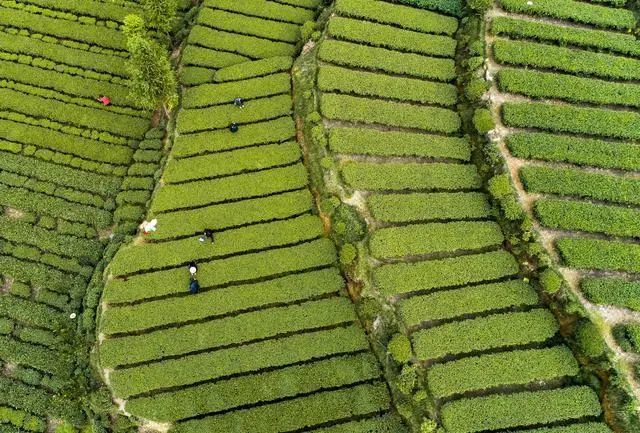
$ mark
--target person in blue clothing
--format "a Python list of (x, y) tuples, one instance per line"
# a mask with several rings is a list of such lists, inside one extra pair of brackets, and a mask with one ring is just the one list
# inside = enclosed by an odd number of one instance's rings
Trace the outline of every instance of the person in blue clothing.
[(239, 108), (244, 108), (244, 100), (240, 97), (238, 97), (234, 99), (234, 105)]
[(190, 279), (189, 288), (189, 292), (192, 294), (197, 294), (199, 291), (200, 287), (199, 283), (196, 278), (192, 276)]
[(229, 126), (229, 130), (233, 133), (234, 133), (238, 132), (239, 128), (239, 126), (238, 124), (234, 122)]

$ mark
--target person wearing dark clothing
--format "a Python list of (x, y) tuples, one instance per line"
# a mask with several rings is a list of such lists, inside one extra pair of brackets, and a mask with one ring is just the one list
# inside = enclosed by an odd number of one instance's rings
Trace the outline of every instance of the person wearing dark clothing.
[(211, 229), (208, 228), (204, 230), (203, 236), (202, 236), (199, 238), (200, 242), (205, 242), (207, 238), (210, 238), (212, 243), (214, 243), (214, 231)]
[(189, 263), (189, 268), (190, 276), (194, 279), (197, 272), (197, 265), (195, 261), (193, 261)]
[(233, 133), (234, 133), (238, 132), (239, 128), (239, 126), (238, 124), (234, 122), (229, 126), (229, 130)]
[(238, 97), (234, 99), (234, 105), (239, 108), (244, 108), (244, 100), (240, 97)]
[(195, 294), (199, 292), (200, 286), (197, 280), (194, 277), (190, 278), (189, 289), (189, 290), (191, 294)]

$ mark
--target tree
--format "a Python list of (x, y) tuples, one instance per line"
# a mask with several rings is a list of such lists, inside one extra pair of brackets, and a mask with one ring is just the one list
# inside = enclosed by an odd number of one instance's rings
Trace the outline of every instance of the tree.
[(178, 99), (177, 88), (177, 80), (169, 59), (168, 52), (158, 43), (149, 37), (144, 20), (136, 15), (130, 15), (125, 18), (123, 31), (127, 39), (127, 48), (130, 56), (126, 62), (126, 69), (130, 78), (130, 96), (141, 107), (152, 110), (162, 107), (166, 114), (176, 105)]
[(142, 0), (142, 5), (145, 19), (149, 26), (163, 33), (169, 33), (172, 28), (178, 5), (178, 0)]

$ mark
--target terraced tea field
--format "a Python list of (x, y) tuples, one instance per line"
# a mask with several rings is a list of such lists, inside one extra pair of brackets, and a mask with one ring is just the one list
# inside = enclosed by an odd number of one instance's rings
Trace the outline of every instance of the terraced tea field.
[[(63, 419), (75, 423), (82, 423), (83, 415), (77, 403), (66, 396), (73, 392), (77, 361), (74, 357), (75, 331), (91, 334), (94, 324), (94, 313), (89, 309), (82, 314), (86, 288), (115, 224), (122, 226), (127, 220), (138, 221), (153, 184), (152, 174), (156, 170), (161, 144), (157, 138), (143, 141), (151, 116), (129, 101), (123, 64), (124, 38), (119, 30), (125, 16), (138, 10), (137, 4), (128, 1), (118, 5), (97, 1), (3, 1), (0, 6), (0, 225), (0, 357), (4, 366), (0, 375), (0, 427), (3, 432), (46, 432), (50, 422)], [(108, 94), (112, 105), (106, 106), (95, 99)]]
[[(389, 415), (390, 397), (378, 366), (344, 289), (345, 284), (335, 264), (337, 255), (331, 241), (323, 237), (323, 225), (315, 214), (292, 114), (290, 67), (301, 24), (313, 18), (316, 1), (294, 2), (298, 7), (266, 1), (205, 1), (184, 53), (185, 79), (191, 86), (184, 91), (182, 109), (177, 116), (176, 139), (149, 211), (158, 221), (158, 229), (145, 242), (122, 248), (110, 265), (101, 326), (100, 362), (116, 397), (125, 400), (124, 411), (155, 422), (175, 424), (175, 432), (254, 432), (309, 431), (328, 432), (403, 431), (397, 417)], [(190, 296), (188, 262), (197, 261), (200, 293)], [(215, 230), (215, 243), (198, 241), (205, 227)], [(244, 109), (233, 105), (236, 97), (244, 98)], [(227, 127), (235, 121), (240, 129), (234, 135)]]
[[(498, 125), (490, 133), (512, 175), (520, 201), (563, 274), (593, 317), (611, 328), (606, 339), (627, 369), (627, 381), (636, 384), (631, 369), (640, 359), (638, 233), (639, 45), (633, 11), (618, 0), (499, 0), (482, 16), (460, 0), (157, 0), (0, 0), (0, 433), (508, 433), (605, 433), (635, 431), (633, 420), (621, 428), (613, 413), (633, 413), (607, 394), (609, 375), (576, 356), (573, 339), (513, 254), (495, 204), (486, 191), (487, 178), (463, 113), (465, 83), (459, 79), (468, 54), (464, 25), (470, 17), (487, 20), (485, 69), (493, 84), (484, 101)], [(163, 45), (180, 82), (178, 107), (148, 112), (131, 95), (125, 17), (173, 6), (171, 36), (150, 28), (150, 35)], [(356, 279), (340, 237), (346, 229), (324, 207), (352, 206), (364, 222)], [(408, 337), (407, 361), (397, 361), (391, 335)], [(141, 222), (155, 220), (155, 230), (143, 232)], [(309, 89), (298, 88), (300, 76), (310, 77)], [(308, 104), (318, 111), (307, 117), (299, 110)], [(409, 392), (399, 382), (412, 372)], [(308, 137), (305, 121), (316, 125)], [(193, 264), (198, 287), (191, 286)]]
[[(488, 39), (491, 43), (488, 73), (495, 82), (490, 94), (495, 117), (499, 124), (495, 132), (525, 208), (535, 219), (546, 247), (561, 267), (565, 277), (595, 318), (606, 323), (606, 338), (623, 362), (637, 362), (639, 356), (624, 353), (612, 335), (612, 328), (638, 323), (640, 317), (635, 300), (639, 294), (638, 273), (640, 211), (638, 207), (639, 165), (638, 127), (640, 44), (629, 32), (637, 23), (632, 13), (617, 2), (588, 3), (571, 1), (556, 3), (540, 2), (530, 6), (524, 1), (500, 0), (488, 15)], [(627, 336), (635, 346), (636, 336), (631, 331)], [(613, 329), (617, 335), (625, 332), (621, 329)]]
[(461, 120), (455, 110), (458, 94), (454, 84), (457, 19), (401, 6), (363, 0), (339, 0), (319, 52), (318, 88), (322, 92), (320, 105), (328, 134), (329, 146), (339, 165), (345, 187), (352, 191), (373, 231), (368, 244), (374, 287), (391, 301), (412, 340), (415, 357), (425, 368), (427, 385), (437, 401), (443, 425), (448, 432), (477, 432), (562, 422), (579, 431), (607, 431), (601, 424), (576, 424), (601, 413), (596, 395), (585, 387), (572, 385), (569, 378), (578, 374), (578, 366), (570, 351), (557, 339), (558, 326), (552, 314), (541, 306), (535, 291), (518, 277), (519, 267), (514, 257), (502, 248), (504, 237), (492, 214), (475, 165), (470, 163), (471, 146), (461, 134)]

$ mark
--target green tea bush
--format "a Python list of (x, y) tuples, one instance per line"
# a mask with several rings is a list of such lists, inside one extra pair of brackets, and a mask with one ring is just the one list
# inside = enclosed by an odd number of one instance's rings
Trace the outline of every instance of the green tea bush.
[(456, 31), (459, 25), (457, 19), (434, 13), (382, 2), (371, 2), (364, 0), (341, 0), (336, 3), (336, 9), (340, 14), (352, 17), (381, 23), (394, 24), (404, 28), (414, 30), (418, 32), (453, 35)]
[(321, 60), (341, 65), (358, 67), (386, 72), (395, 73), (447, 82), (455, 79), (455, 63), (452, 59), (431, 57), (419, 54), (400, 52), (394, 50), (336, 40), (326, 40), (321, 44), (318, 55)]
[(454, 192), (456, 193), (413, 193), (409, 194), (375, 193), (369, 196), (368, 201), (369, 208), (374, 218), (380, 221), (389, 222), (402, 222), (452, 219), (477, 219), (486, 217), (491, 214), (491, 209), (485, 194), (472, 192), (468, 193)]
[(318, 72), (317, 85), (320, 90), (327, 92), (338, 91), (342, 93), (389, 98), (405, 101), (411, 101), (446, 106), (454, 105), (457, 101), (457, 88), (452, 85), (402, 77), (396, 77), (374, 73), (357, 71), (330, 66), (321, 66)]
[(384, 265), (374, 270), (374, 280), (381, 292), (387, 295), (406, 293), (414, 291), (461, 285), (502, 278), (517, 274), (519, 269), (517, 263), (512, 255), (504, 251), (497, 251), (480, 254), (476, 254), (417, 263), (403, 263)]
[(633, 310), (640, 311), (640, 282), (636, 281), (630, 281), (618, 278), (586, 278), (581, 281), (581, 288), (589, 300), (596, 303), (605, 305), (610, 304), (628, 308)]
[(455, 133), (461, 128), (461, 121), (458, 114), (451, 110), (442, 108), (425, 106), (418, 106), (392, 101), (373, 99), (336, 94), (330, 94), (324, 93), (321, 99), (321, 109), (324, 116), (330, 119), (334, 119), (371, 124), (378, 124), (410, 128), (416, 128), (428, 131), (446, 133)]
[(508, 64), (548, 69), (578, 74), (587, 74), (601, 77), (628, 80), (638, 79), (640, 75), (638, 68), (640, 64), (640, 60), (602, 53), (543, 44), (532, 42), (499, 39), (494, 42), (493, 50), (497, 61)]
[(451, 57), (455, 56), (456, 43), (455, 39), (445, 36), (425, 34), (380, 24), (341, 17), (335, 17), (330, 20), (327, 31), (334, 38), (402, 51), (445, 57)]
[(387, 351), (392, 357), (396, 362), (403, 364), (409, 362), (413, 356), (412, 352), (411, 343), (409, 339), (406, 335), (398, 333), (393, 336), (389, 342), (387, 346)]
[(566, 265), (573, 267), (585, 269), (608, 270), (612, 270), (625, 271), (635, 273), (640, 272), (640, 245), (625, 242), (594, 239), (578, 238), (562, 238), (555, 243)]
[(492, 130), (495, 126), (492, 117), (491, 112), (487, 109), (477, 109), (474, 114), (473, 119), (473, 124), (477, 132), (481, 134), (485, 134)]
[[(398, 310), (405, 325), (409, 327), (417, 326), (424, 322), (450, 319), (493, 310), (499, 310), (512, 307), (531, 306), (538, 304), (538, 296), (531, 286), (521, 280), (511, 280), (505, 282), (470, 286), (462, 288), (436, 292), (424, 295), (411, 297), (400, 301)], [(459, 301), (464, 298), (464, 302)]]
[(580, 23), (591, 24), (601, 27), (625, 30), (631, 29), (635, 27), (635, 19), (632, 12), (623, 8), (614, 8), (571, 0), (540, 0), (530, 3), (525, 0), (499, 0), (500, 5), (508, 11), (513, 12), (543, 16), (561, 19), (566, 19)]
[(346, 183), (355, 189), (374, 190), (396, 190), (429, 189), (454, 190), (476, 188), (480, 186), (480, 180), (475, 166), (470, 164), (433, 163), (428, 164), (414, 163), (387, 163), (349, 162), (342, 167), (342, 174)]
[(559, 389), (516, 393), (507, 395), (499, 394), (485, 397), (462, 399), (445, 405), (442, 410), (442, 423), (449, 433), (471, 433), (480, 431), (505, 429), (534, 424), (545, 424), (553, 422), (596, 416), (600, 415), (602, 410), (597, 396), (591, 388), (584, 386), (576, 386)]
[(603, 339), (601, 332), (592, 322), (583, 321), (578, 328), (576, 332), (576, 341), (581, 351), (586, 355), (592, 358), (597, 358), (603, 356), (607, 350), (607, 345)]
[(203, 353), (191, 356), (114, 371), (112, 385), (116, 393), (125, 397), (140, 394), (164, 387), (185, 385), (224, 377), (236, 374), (256, 371), (256, 368), (268, 368), (279, 367), (345, 353), (366, 350), (369, 344), (361, 330), (354, 326), (350, 326), (298, 334), (217, 351)]
[(537, 71), (506, 69), (501, 69), (498, 75), (499, 88), (505, 92), (522, 94), (536, 98), (555, 98), (567, 100), (573, 102), (585, 102), (597, 104), (605, 104), (624, 105), (634, 107), (640, 106), (640, 86), (632, 84), (612, 82)]
[(553, 294), (557, 293), (561, 288), (564, 282), (563, 278), (559, 273), (552, 269), (545, 269), (541, 274), (539, 278), (541, 284), (543, 289), (548, 293)]
[(535, 208), (536, 214), (543, 225), (557, 229), (602, 233), (615, 236), (623, 236), (636, 237), (640, 231), (640, 213), (637, 209), (568, 200), (545, 199), (536, 201)]
[(509, 148), (515, 156), (528, 159), (538, 159), (552, 161), (567, 162), (582, 165), (586, 165), (604, 168), (617, 168), (633, 170), (640, 170), (640, 146), (629, 142), (616, 142), (614, 147), (609, 141), (591, 139), (566, 135), (558, 135), (543, 133), (522, 132), (507, 136), (506, 141)]
[(424, 330), (420, 330), (413, 334), (412, 339), (417, 358), (421, 360), (431, 360), (438, 359), (451, 355), (457, 355), (470, 353), (477, 351), (527, 344), (537, 342), (543, 342), (554, 336), (558, 330), (558, 325), (553, 315), (547, 309), (537, 309), (526, 312), (495, 314), (490, 316), (449, 323)]
[(437, 398), (444, 398), (469, 392), (530, 383), (542, 381), (549, 381), (563, 377), (572, 377), (578, 375), (580, 370), (578, 364), (571, 351), (563, 346), (556, 346), (551, 348), (518, 350), (465, 358), (447, 363), (434, 365), (428, 372), (427, 380), (430, 388)]
[(521, 168), (520, 175), (527, 192), (532, 192), (573, 196), (629, 204), (640, 204), (640, 181), (630, 178), (608, 174), (581, 170), (577, 168), (557, 168), (538, 166), (530, 166)]

